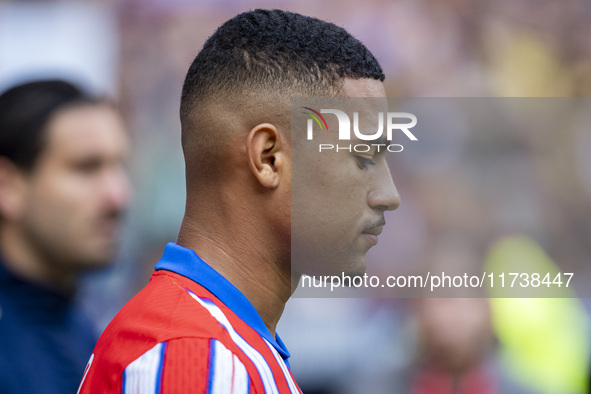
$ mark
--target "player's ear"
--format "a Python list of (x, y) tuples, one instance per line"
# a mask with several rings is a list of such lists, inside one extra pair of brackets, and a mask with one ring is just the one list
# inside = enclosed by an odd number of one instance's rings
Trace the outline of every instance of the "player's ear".
[(0, 157), (0, 217), (10, 220), (15, 220), (22, 216), (25, 208), (26, 190), (26, 174), (13, 163), (4, 157)]
[(262, 186), (267, 188), (274, 189), (279, 185), (282, 171), (285, 167), (286, 153), (286, 147), (276, 126), (268, 123), (264, 123), (256, 126), (249, 132), (247, 140), (247, 153), (249, 162), (249, 166), (253, 174)]

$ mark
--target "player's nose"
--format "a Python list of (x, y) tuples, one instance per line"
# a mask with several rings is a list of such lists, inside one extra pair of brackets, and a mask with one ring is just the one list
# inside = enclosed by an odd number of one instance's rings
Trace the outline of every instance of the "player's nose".
[(401, 201), (400, 196), (392, 178), (388, 166), (386, 165), (376, 178), (373, 190), (371, 190), (368, 196), (368, 203), (371, 208), (384, 211), (396, 210), (400, 205)]

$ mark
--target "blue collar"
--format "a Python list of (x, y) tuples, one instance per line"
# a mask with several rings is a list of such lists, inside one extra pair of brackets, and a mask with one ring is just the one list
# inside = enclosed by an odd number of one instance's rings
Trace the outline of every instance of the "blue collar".
[(199, 284), (208, 290), (213, 294), (223, 303), (235, 313), (246, 323), (271, 344), (286, 361), (291, 356), (277, 333), (274, 338), (249, 300), (231, 283), (206, 263), (192, 250), (173, 243), (168, 243), (165, 248), (162, 258), (155, 266), (155, 270), (166, 270), (171, 271), (186, 277)]

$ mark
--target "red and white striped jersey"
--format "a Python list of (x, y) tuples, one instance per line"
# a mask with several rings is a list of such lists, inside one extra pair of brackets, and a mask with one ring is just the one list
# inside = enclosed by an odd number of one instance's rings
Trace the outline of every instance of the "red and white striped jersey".
[(291, 374), (287, 360), (289, 353), (278, 336), (273, 337), (252, 305), (241, 292), (189, 249), (171, 243), (166, 246), (163, 257), (157, 265), (149, 284), (122, 308), (102, 334), (91, 356), (78, 393), (237, 393), (301, 393)]

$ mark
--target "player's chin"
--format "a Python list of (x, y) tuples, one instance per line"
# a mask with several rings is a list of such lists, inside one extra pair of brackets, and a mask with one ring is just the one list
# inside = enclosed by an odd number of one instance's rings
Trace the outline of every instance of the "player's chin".
[(363, 253), (353, 259), (351, 259), (349, 265), (343, 269), (341, 273), (352, 278), (357, 277), (362, 277), (366, 272), (367, 266), (367, 262), (366, 258), (365, 253)]

